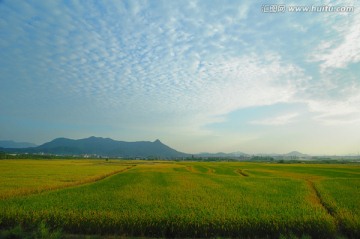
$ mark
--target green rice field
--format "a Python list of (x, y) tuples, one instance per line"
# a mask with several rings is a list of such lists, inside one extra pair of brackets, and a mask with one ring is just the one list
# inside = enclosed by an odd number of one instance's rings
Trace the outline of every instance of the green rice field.
[(212, 238), (216, 237), (239, 238), (360, 238), (360, 166), (353, 164), (292, 164), (229, 162), (197, 162), (98, 160), (0, 160), (0, 227), (4, 230), (18, 225), (29, 227), (43, 223), (54, 229), (59, 228), (67, 235), (96, 235), (130, 237), (165, 237)]

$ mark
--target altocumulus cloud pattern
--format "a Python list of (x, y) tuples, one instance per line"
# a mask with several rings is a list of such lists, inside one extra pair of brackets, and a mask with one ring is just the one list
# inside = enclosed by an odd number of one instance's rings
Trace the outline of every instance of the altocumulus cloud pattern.
[[(262, 1), (23, 1), (5, 1), (0, 2), (0, 97), (2, 138), (15, 138), (24, 139), (24, 132), (39, 142), (64, 134), (75, 138), (96, 134), (127, 140), (154, 139), (160, 137), (186, 151), (204, 150), (217, 144), (220, 149), (233, 150), (240, 146), (248, 150), (258, 151), (252, 144), (275, 146), (272, 139), (275, 134), (284, 131), (290, 124), (304, 131), (320, 126), (319, 137), (326, 137), (330, 127), (340, 130), (345, 128), (359, 129), (360, 119), (360, 44), (360, 18), (357, 1), (340, 1), (344, 4), (355, 6), (355, 13), (300, 13), (266, 14), (261, 12)], [(309, 136), (290, 130), (305, 150), (313, 150), (304, 144)], [(353, 150), (360, 137), (349, 136), (353, 146), (347, 150)], [(280, 147), (274, 150), (288, 150)], [(230, 144), (234, 148), (225, 148)]]

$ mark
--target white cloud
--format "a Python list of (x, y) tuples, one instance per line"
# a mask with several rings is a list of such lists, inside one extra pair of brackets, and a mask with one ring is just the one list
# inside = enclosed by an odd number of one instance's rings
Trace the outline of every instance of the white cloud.
[[(204, 125), (224, 121), (229, 113), (243, 108), (270, 105), (282, 102), (305, 103), (317, 122), (336, 124), (356, 122), (359, 111), (360, 100), (358, 96), (360, 88), (357, 71), (338, 72), (336, 68), (344, 68), (359, 61), (360, 51), (358, 44), (360, 24), (358, 15), (341, 16), (336, 14), (317, 14), (312, 23), (299, 21), (300, 14), (261, 14), (260, 5), (249, 1), (242, 3), (230, 0), (226, 5), (219, 1), (192, 1), (189, 5), (172, 1), (155, 2), (123, 1), (95, 2), (82, 6), (79, 2), (34, 4), (20, 3), (18, 10), (15, 3), (11, 10), (0, 9), (0, 32), (4, 38), (0, 40), (1, 104), (9, 112), (56, 121), (80, 122), (85, 120), (97, 124), (122, 125), (135, 131), (173, 133), (179, 135), (205, 135), (210, 133), (204, 130)], [(297, 114), (287, 114), (272, 118), (251, 122), (255, 124), (280, 125), (295, 121)], [(311, 59), (320, 64), (322, 71), (313, 73), (305, 64), (312, 46), (308, 43), (303, 49), (301, 43), (308, 41), (318, 45)], [(307, 35), (317, 23), (325, 28), (322, 36), (301, 36), (304, 30)], [(295, 47), (289, 44), (294, 42), (293, 36), (297, 36)], [(282, 25), (288, 19), (292, 20)]]
[(288, 113), (290, 114), (286, 114), (275, 117), (263, 119), (250, 121), (249, 123), (251, 124), (258, 125), (262, 125), (275, 126), (288, 124), (294, 121), (295, 118), (300, 114), (296, 113)]
[(359, 126), (360, 124), (360, 113), (351, 113), (347, 114), (340, 114), (332, 115), (324, 114), (317, 117), (315, 119), (322, 123), (326, 125), (342, 125), (342, 126), (346, 125)]
[(310, 100), (307, 102), (310, 110), (316, 114), (315, 119), (320, 122), (329, 125), (342, 125), (356, 123), (356, 124), (360, 122), (360, 94), (350, 94), (351, 90), (348, 90), (349, 96), (344, 99), (340, 100), (329, 99), (327, 100), (324, 99), (320, 100)]
[[(57, 15), (42, 11), (43, 18), (57, 25), (43, 25), (31, 34), (39, 34), (43, 44), (33, 51), (41, 52), (33, 62), (34, 71), (38, 74), (36, 84), (31, 83), (34, 91), (40, 94), (30, 96), (40, 101), (43, 97), (56, 97), (61, 105), (72, 99), (74, 105), (85, 104), (100, 114), (109, 114), (125, 123), (137, 125), (147, 122), (161, 126), (176, 124), (180, 129), (182, 124), (193, 130), (199, 130), (202, 126), (223, 119), (218, 115), (223, 115), (239, 108), (280, 102), (288, 100), (294, 92), (296, 79), (302, 74), (296, 66), (282, 62), (280, 56), (274, 53), (266, 53), (262, 56), (255, 54), (245, 54), (230, 57), (222, 53), (229, 40), (233, 41), (238, 39), (237, 32), (225, 34), (230, 19), (235, 24), (246, 17), (249, 10), (247, 4), (224, 7), (223, 11), (229, 12), (225, 18), (219, 10), (208, 15), (198, 4), (193, 4), (192, 9), (184, 19), (184, 12), (175, 8), (165, 7), (169, 12), (163, 15), (150, 9), (145, 5), (132, 2), (130, 12), (124, 11), (116, 23), (110, 17), (116, 15), (117, 8), (107, 7), (107, 15), (101, 15), (98, 9), (92, 5), (85, 11), (78, 11), (79, 15), (73, 14), (68, 6), (59, 6), (57, 10), (66, 21), (57, 21)], [(148, 114), (163, 115), (169, 114), (174, 116), (151, 120)], [(25, 47), (31, 46), (32, 40), (26, 37)], [(27, 55), (22, 55), (23, 59), (30, 61)], [(153, 16), (160, 18), (154, 22)], [(238, 9), (242, 13), (238, 17)], [(215, 4), (214, 9), (220, 7)], [(79, 10), (75, 3), (74, 8)]]
[[(338, 68), (346, 68), (349, 64), (354, 63), (360, 63), (360, 45), (357, 40), (360, 39), (360, 16), (357, 9), (360, 5), (352, 4), (350, 6), (355, 6), (355, 13), (346, 13), (346, 15), (339, 15), (341, 13), (333, 14), (331, 23), (334, 23), (328, 27), (332, 29), (332, 34), (328, 34), (331, 38), (321, 41), (314, 53), (311, 56), (312, 61), (317, 61), (321, 63), (320, 66), (321, 72), (324, 72)], [(329, 16), (324, 18), (324, 22), (330, 18)], [(340, 4), (343, 6), (345, 3)]]

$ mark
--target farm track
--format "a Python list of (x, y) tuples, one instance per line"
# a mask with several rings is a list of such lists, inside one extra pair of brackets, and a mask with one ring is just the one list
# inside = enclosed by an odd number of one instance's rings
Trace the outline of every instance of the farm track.
[(124, 169), (116, 170), (109, 173), (104, 174), (95, 176), (85, 179), (65, 184), (56, 186), (50, 186), (44, 187), (40, 189), (26, 190), (20, 192), (20, 193), (13, 195), (12, 194), (6, 195), (0, 195), (0, 200), (4, 200), (9, 198), (20, 197), (26, 196), (34, 194), (39, 194), (44, 192), (51, 191), (68, 188), (87, 184), (96, 182), (112, 176), (129, 170), (133, 168), (138, 165), (130, 165)]
[(315, 201), (319, 204), (326, 210), (328, 214), (335, 218), (334, 211), (326, 205), (327, 204), (323, 201), (321, 193), (320, 193), (316, 187), (314, 182), (308, 179), (306, 179), (306, 182), (309, 187), (313, 193), (313, 194), (315, 197)]
[(194, 169), (192, 166), (186, 166), (185, 169), (190, 172), (193, 173), (194, 173), (195, 170)]
[(242, 170), (240, 169), (236, 169), (234, 172), (244, 177), (249, 177), (249, 175)]
[(214, 174), (215, 172), (215, 170), (210, 168), (208, 168), (207, 174)]
[[(186, 166), (185, 169), (191, 173), (209, 174), (215, 174), (216, 172), (216, 170), (211, 168), (205, 167), (201, 167), (201, 169), (200, 169), (196, 167), (190, 166)], [(202, 169), (204, 170), (201, 170)]]

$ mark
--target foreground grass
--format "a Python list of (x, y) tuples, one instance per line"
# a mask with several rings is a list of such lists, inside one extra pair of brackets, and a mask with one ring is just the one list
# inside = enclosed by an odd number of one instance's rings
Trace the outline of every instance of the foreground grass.
[(160, 163), (137, 163), (136, 167), (91, 184), (33, 195), (11, 198), (0, 201), (0, 226), (4, 228), (16, 225), (36, 225), (43, 222), (54, 228), (60, 228), (67, 233), (82, 234), (111, 234), (125, 236), (182, 237), (243, 237), (278, 238), (285, 235), (304, 236), (315, 238), (332, 238), (340, 232), (354, 238), (359, 237), (359, 176), (360, 170), (358, 166), (330, 165), (288, 165), (237, 163), (182, 163), (162, 162)]

